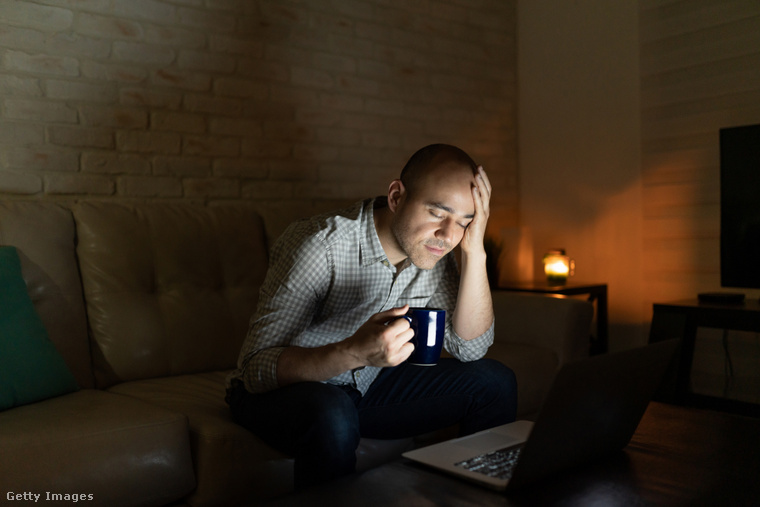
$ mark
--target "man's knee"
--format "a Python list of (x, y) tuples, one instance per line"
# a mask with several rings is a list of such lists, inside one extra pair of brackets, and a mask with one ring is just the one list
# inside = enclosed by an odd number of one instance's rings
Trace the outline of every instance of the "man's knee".
[(315, 387), (304, 401), (303, 419), (299, 422), (301, 439), (295, 444), (295, 481), (297, 490), (351, 473), (355, 469), (356, 457), (355, 452), (360, 440), (358, 413), (352, 398), (339, 388), (327, 385), (320, 385)]
[(516, 386), (516, 377), (512, 369), (497, 360), (489, 358), (483, 358), (478, 361), (478, 370), (484, 378), (490, 384), (496, 384), (512, 386)]
[(235, 421), (252, 431), (270, 445), (288, 454), (294, 455), (319, 449), (347, 453), (358, 446), (359, 436), (358, 414), (354, 403), (350, 396), (340, 388), (315, 382), (298, 383), (265, 393), (252, 395), (239, 390), (230, 397), (232, 414)]
[(303, 413), (305, 417), (300, 422), (303, 432), (312, 445), (334, 452), (353, 452), (358, 445), (360, 437), (358, 414), (353, 400), (342, 390), (333, 386), (321, 385), (307, 398)]
[(513, 370), (497, 360), (489, 358), (484, 358), (467, 364), (467, 374), (477, 386), (481, 402), (489, 405), (501, 407), (497, 409), (506, 415), (507, 422), (513, 421), (516, 414), (517, 398), (517, 381)]
[(318, 426), (323, 426), (329, 428), (343, 428), (347, 430), (353, 427), (358, 429), (358, 417), (356, 407), (352, 399), (342, 390), (333, 386), (323, 385), (324, 389), (317, 390), (310, 396), (307, 402), (310, 408), (307, 412), (312, 414), (312, 419), (311, 424)]
[(517, 380), (515, 374), (511, 368), (496, 360), (488, 358), (480, 359), (482, 363), (480, 370), (486, 384), (510, 399), (516, 400), (517, 384)]
[(516, 388), (516, 378), (514, 373), (511, 368), (496, 360), (489, 358), (483, 358), (472, 362), (461, 363), (462, 374), (485, 388), (493, 388), (499, 390), (510, 390)]

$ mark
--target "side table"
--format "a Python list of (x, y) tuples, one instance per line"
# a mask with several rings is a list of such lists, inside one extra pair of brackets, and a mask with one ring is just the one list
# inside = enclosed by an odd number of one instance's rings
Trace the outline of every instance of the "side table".
[(582, 295), (588, 295), (588, 301), (596, 305), (596, 336), (591, 337), (589, 351), (591, 355), (606, 353), (608, 349), (608, 290), (606, 284), (582, 283), (570, 281), (562, 285), (550, 285), (544, 280), (527, 282), (512, 282), (500, 285), (497, 290), (534, 293), (538, 294), (567, 296)]

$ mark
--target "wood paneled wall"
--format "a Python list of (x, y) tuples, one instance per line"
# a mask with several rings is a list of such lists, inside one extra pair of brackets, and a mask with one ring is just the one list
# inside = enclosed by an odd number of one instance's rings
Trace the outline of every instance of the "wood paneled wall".
[(753, 0), (726, 1), (722, 0), (642, 0), (640, 12), (641, 63), (643, 214), (643, 267), (648, 306), (654, 299), (659, 301), (695, 297), (698, 292), (720, 290), (719, 264), (720, 198), (719, 175), (719, 128), (760, 122), (760, 2)]
[[(646, 303), (696, 297), (699, 292), (726, 290), (740, 291), (755, 299), (760, 291), (720, 288), (720, 175), (719, 128), (760, 123), (760, 3), (756, 0), (642, 0), (640, 13), (642, 109), (643, 244), (642, 252)], [(756, 403), (760, 402), (760, 377), (757, 366), (760, 355), (760, 337), (755, 333), (732, 332), (726, 335), (728, 354), (720, 330), (700, 329), (697, 338), (691, 385), (696, 392), (733, 398)]]

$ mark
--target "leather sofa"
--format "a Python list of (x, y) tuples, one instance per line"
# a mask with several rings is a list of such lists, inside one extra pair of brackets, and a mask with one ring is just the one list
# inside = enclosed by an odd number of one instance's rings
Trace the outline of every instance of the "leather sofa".
[[(234, 367), (267, 267), (267, 245), (290, 218), (246, 204), (115, 203), (95, 200), (60, 204), (37, 200), (8, 200), (0, 203), (0, 245), (16, 246), (28, 292), (51, 340), (81, 387), (77, 391), (0, 412), (0, 490), (5, 494), (86, 494), (89, 505), (126, 506), (180, 505), (237, 505), (283, 494), (291, 490), (292, 461), (231, 421), (224, 399), (224, 377)], [(530, 418), (539, 408), (559, 365), (587, 354), (592, 307), (584, 301), (533, 296), (496, 291), (497, 339), (489, 354), (514, 368), (519, 382), (519, 417)], [(360, 469), (394, 458), (410, 441), (365, 441), (358, 452)]]

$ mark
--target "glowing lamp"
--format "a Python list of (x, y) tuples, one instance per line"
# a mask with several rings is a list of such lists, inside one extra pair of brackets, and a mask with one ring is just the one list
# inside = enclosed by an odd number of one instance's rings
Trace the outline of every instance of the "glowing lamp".
[(562, 285), (566, 283), (568, 276), (573, 275), (574, 269), (574, 261), (567, 256), (564, 249), (554, 249), (548, 251), (543, 258), (544, 271), (547, 277), (547, 282), (551, 285)]

